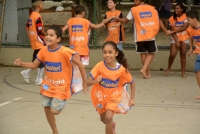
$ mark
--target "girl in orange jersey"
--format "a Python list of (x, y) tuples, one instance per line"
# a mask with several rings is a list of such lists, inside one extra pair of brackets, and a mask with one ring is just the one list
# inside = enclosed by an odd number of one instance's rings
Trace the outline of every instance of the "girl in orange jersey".
[(187, 49), (189, 42), (189, 36), (186, 31), (188, 24), (186, 16), (186, 10), (185, 6), (181, 3), (177, 3), (175, 6), (174, 13), (172, 17), (170, 17), (169, 22), (171, 26), (172, 30), (175, 34), (172, 35), (170, 49), (170, 55), (168, 61), (168, 67), (166, 71), (165, 70), (165, 75), (168, 76), (171, 69), (171, 67), (177, 54), (178, 50), (180, 50), (180, 54), (181, 64), (182, 75), (181, 76), (185, 78), (186, 77), (185, 73), (186, 61), (186, 57)]
[[(123, 52), (117, 48), (117, 46), (114, 42), (110, 41), (108, 41), (102, 46), (103, 56), (104, 60), (98, 63), (92, 70), (88, 79), (87, 84), (89, 86), (93, 85), (91, 92), (91, 97), (93, 105), (96, 109), (100, 115), (101, 120), (106, 126), (105, 125), (105, 130), (106, 134), (115, 134), (115, 122), (113, 121), (113, 117), (114, 113), (123, 113), (125, 114), (129, 108), (135, 104), (134, 100), (135, 88), (135, 84), (130, 73), (127, 69), (128, 67), (127, 60), (124, 56)], [(129, 82), (131, 90), (131, 94), (130, 99), (125, 88)]]

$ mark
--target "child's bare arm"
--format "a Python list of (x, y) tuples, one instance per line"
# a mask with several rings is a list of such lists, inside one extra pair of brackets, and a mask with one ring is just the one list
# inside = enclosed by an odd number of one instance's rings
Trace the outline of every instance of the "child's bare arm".
[(113, 17), (115, 18), (112, 19), (116, 19), (115, 20), (120, 22), (123, 23), (129, 23), (127, 22), (131, 21), (126, 18)]
[(64, 32), (68, 29), (68, 25), (66, 25), (62, 28), (62, 32)]
[(92, 86), (92, 85), (97, 83), (101, 81), (102, 77), (102, 75), (100, 75), (100, 77), (99, 75), (95, 81), (91, 76), (90, 76), (87, 81), (87, 86)]
[(72, 63), (76, 64), (78, 67), (80, 71), (82, 78), (83, 82), (82, 86), (83, 84), (83, 93), (86, 93), (87, 91), (87, 87), (86, 83), (87, 79), (86, 77), (87, 77), (84, 67), (80, 60), (78, 58), (74, 57), (72, 60)]
[(91, 28), (98, 29), (106, 25), (104, 23), (96, 24), (91, 23), (90, 26)]
[(13, 62), (13, 63), (18, 66), (21, 66), (25, 68), (35, 69), (36, 68), (39, 66), (40, 62), (38, 59), (36, 59), (32, 62), (22, 62), (20, 58), (19, 58), (17, 59)]
[(135, 99), (134, 101), (135, 95), (135, 82), (132, 82), (130, 85), (131, 90), (131, 94), (129, 104), (129, 106), (134, 106), (135, 104)]
[(190, 49), (188, 53), (188, 57), (189, 56), (193, 53), (193, 44), (194, 42), (192, 38), (190, 38), (190, 42), (191, 40), (190, 45)]

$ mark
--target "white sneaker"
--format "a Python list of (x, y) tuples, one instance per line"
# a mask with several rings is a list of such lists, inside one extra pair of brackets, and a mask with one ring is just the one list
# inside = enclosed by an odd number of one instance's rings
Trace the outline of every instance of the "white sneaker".
[(24, 69), (22, 72), (21, 70), (21, 74), (24, 79), (24, 80), (26, 83), (30, 83), (29, 78), (30, 74), (26, 74)]
[(43, 80), (41, 79), (36, 79), (35, 81), (35, 85), (40, 86), (41, 85)]

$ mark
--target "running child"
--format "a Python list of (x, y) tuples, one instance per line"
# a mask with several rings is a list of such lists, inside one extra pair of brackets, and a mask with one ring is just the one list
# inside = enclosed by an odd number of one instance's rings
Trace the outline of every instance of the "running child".
[(79, 5), (75, 7), (75, 17), (69, 19), (67, 23), (62, 29), (63, 32), (67, 30), (68, 28), (69, 34), (69, 40), (70, 48), (75, 51), (79, 53), (81, 62), (82, 62), (84, 66), (88, 66), (89, 64), (89, 32), (91, 28), (93, 28), (97, 29), (102, 27), (106, 25), (103, 24), (106, 23), (112, 19), (113, 18), (109, 18), (107, 19), (102, 21), (102, 23), (98, 24), (97, 25), (92, 23), (88, 20), (84, 18), (85, 14), (85, 10), (83, 6)]
[[(41, 48), (45, 46), (44, 35), (45, 37), (46, 33), (44, 30), (43, 22), (40, 13), (43, 9), (44, 6), (42, 0), (32, 0), (32, 6), (34, 9), (34, 10), (31, 14), (26, 26), (27, 33), (30, 41), (31, 46), (34, 51), (33, 53), (33, 57), (32, 61), (34, 61), (36, 58), (37, 53), (39, 52)], [(44, 70), (44, 65), (45, 64), (41, 63), (38, 68), (38, 72), (37, 77), (35, 81), (35, 85), (41, 85), (42, 81), (42, 78)], [(26, 69), (21, 72), (21, 74), (23, 77), (25, 81), (25, 82), (30, 83), (29, 76), (30, 78), (30, 74), (32, 70), (33, 69)]]
[(70, 98), (72, 94), (71, 88), (71, 84), (73, 72), (73, 67), (72, 63), (76, 64), (79, 68), (80, 72), (82, 76), (83, 84), (82, 82), (83, 89), (83, 93), (86, 93), (86, 73), (77, 53), (66, 47), (62, 46), (58, 44), (61, 40), (62, 34), (62, 29), (56, 26), (52, 26), (48, 28), (46, 37), (45, 38), (46, 43), (47, 47), (43, 47), (39, 52), (36, 59), (32, 62), (24, 62), (20, 60), (22, 59), (16, 59), (14, 63), (15, 65), (34, 69), (38, 67), (41, 62), (45, 64), (45, 77), (40, 87), (40, 93), (42, 96), (42, 102), (46, 116), (48, 122), (53, 132), (53, 134), (58, 134), (58, 130), (56, 125), (55, 116), (59, 114), (65, 106), (66, 102), (66, 100)]
[[(121, 22), (114, 20), (112, 20), (106, 24), (108, 30), (108, 34), (106, 40), (107, 41), (112, 41), (116, 43), (118, 48), (121, 50), (123, 50), (123, 42), (125, 41), (124, 28), (122, 24), (121, 23)], [(107, 5), (109, 9), (110, 10), (106, 12), (104, 19), (106, 19), (112, 17), (116, 17), (116, 16), (120, 18), (123, 18), (122, 12), (118, 10), (116, 10), (117, 0), (108, 0)]]
[(165, 75), (168, 76), (171, 69), (171, 67), (178, 52), (179, 49), (180, 51), (180, 55), (181, 65), (182, 75), (180, 75), (184, 78), (186, 78), (185, 70), (186, 66), (186, 55), (188, 46), (190, 39), (188, 38), (190, 38), (186, 30), (188, 26), (188, 22), (186, 16), (186, 10), (185, 6), (181, 3), (177, 3), (174, 8), (174, 12), (172, 17), (170, 17), (169, 22), (172, 30), (174, 34), (172, 34), (171, 40), (170, 51), (170, 55), (168, 61), (168, 67), (166, 71), (165, 70)]
[[(200, 24), (198, 12), (194, 10), (189, 10), (186, 14), (189, 25), (190, 25), (187, 30), (188, 33), (191, 38), (190, 49), (188, 56), (189, 56), (193, 53), (196, 54), (196, 60), (194, 70), (196, 77), (199, 88), (200, 88)], [(200, 99), (200, 95), (199, 94), (196, 98), (196, 99)], [(193, 45), (195, 45), (195, 48), (193, 52), (193, 49)]]
[[(125, 114), (129, 108), (135, 104), (134, 98), (135, 92), (135, 84), (131, 75), (129, 71), (128, 70), (128, 65), (127, 60), (124, 56), (124, 53), (120, 50), (119, 50), (117, 46), (114, 42), (110, 41), (107, 41), (102, 47), (102, 52), (104, 60), (98, 63), (92, 70), (88, 79), (87, 84), (89, 86), (93, 85), (92, 88), (91, 93), (91, 97), (93, 105), (96, 109), (100, 116), (101, 121), (105, 124), (105, 130), (106, 134), (116, 134), (115, 131), (115, 122), (113, 121), (113, 117), (115, 113), (123, 113)], [(126, 88), (126, 84), (130, 84), (131, 91), (131, 95), (130, 98), (125, 88)]]

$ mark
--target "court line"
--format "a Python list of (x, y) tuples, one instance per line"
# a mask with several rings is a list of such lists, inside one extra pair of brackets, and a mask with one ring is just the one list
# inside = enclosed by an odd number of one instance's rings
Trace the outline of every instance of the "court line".
[(22, 99), (22, 97), (18, 97), (18, 98), (13, 99), (14, 101), (8, 101), (0, 104), (0, 106), (3, 106), (8, 104), (12, 102)]

